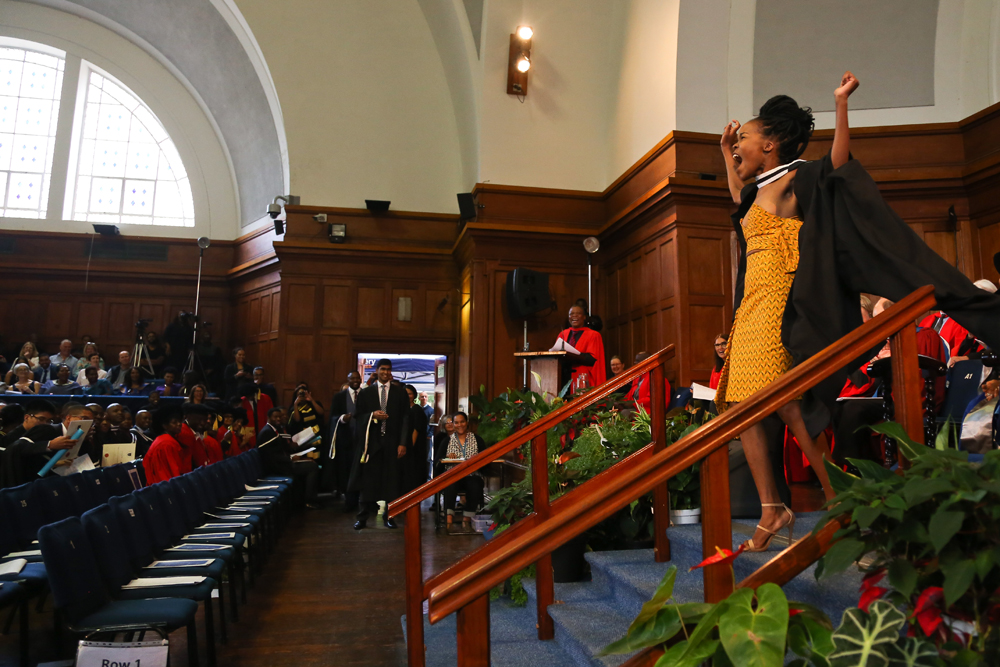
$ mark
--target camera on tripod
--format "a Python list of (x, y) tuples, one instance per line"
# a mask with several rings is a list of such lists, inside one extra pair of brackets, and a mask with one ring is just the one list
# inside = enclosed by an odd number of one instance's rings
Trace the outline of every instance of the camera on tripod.
[(152, 318), (144, 318), (138, 320), (135, 324), (135, 328), (139, 336), (142, 336), (148, 326), (153, 320)]

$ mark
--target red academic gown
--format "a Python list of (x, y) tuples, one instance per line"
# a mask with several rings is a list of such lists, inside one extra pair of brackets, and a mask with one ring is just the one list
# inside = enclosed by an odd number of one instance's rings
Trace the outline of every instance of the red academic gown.
[(148, 485), (152, 485), (192, 471), (192, 461), (190, 451), (178, 440), (167, 434), (162, 434), (155, 439), (143, 459), (143, 463)]
[(210, 457), (202, 438), (198, 437), (189, 426), (185, 423), (182, 428), (178, 438), (191, 454), (192, 462), (192, 467), (196, 468), (208, 465), (211, 463)]
[(568, 342), (570, 333), (576, 331), (580, 332), (579, 340), (573, 345), (581, 354), (588, 353), (595, 357), (596, 363), (592, 366), (578, 366), (573, 368), (571, 378), (572, 382), (571, 387), (575, 389), (578, 385), (578, 378), (583, 377), (580, 381), (590, 387), (596, 387), (607, 380), (603, 341), (601, 335), (597, 332), (587, 328), (574, 329), (570, 328), (560, 332), (559, 338)]
[(268, 411), (274, 407), (270, 397), (257, 390), (255, 399), (256, 405), (255, 407), (248, 398), (242, 398), (242, 407), (246, 411), (249, 421), (249, 425), (253, 426), (254, 432), (259, 433), (268, 423)]
[[(240, 437), (237, 431), (233, 429), (229, 446), (224, 451), (225, 457), (231, 457), (240, 454), (242, 450)], [(220, 447), (224, 447), (224, 439), (226, 434), (229, 429), (222, 425), (216, 432), (215, 440), (219, 443)]]
[[(918, 327), (933, 329), (936, 322), (940, 319), (944, 320), (941, 326), (939, 334), (946, 344), (948, 348), (949, 356), (957, 356), (963, 342), (970, 336), (970, 332), (952, 319), (942, 312), (938, 311), (929, 315), (919, 322)], [(980, 352), (985, 348), (977, 341), (973, 346), (969, 352)]]
[[(638, 381), (634, 383), (632, 388), (626, 397), (627, 401), (638, 403), (647, 413), (651, 413), (651, 373), (647, 373)], [(671, 398), (671, 386), (668, 379), (664, 378), (665, 390), (665, 397), (666, 405), (669, 405)]]

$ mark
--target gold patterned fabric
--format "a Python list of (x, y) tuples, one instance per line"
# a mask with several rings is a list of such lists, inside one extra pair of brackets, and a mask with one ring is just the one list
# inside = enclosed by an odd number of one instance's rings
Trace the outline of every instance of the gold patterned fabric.
[(791, 367), (792, 359), (781, 340), (782, 319), (799, 257), (798, 234), (802, 221), (796, 218), (783, 218), (764, 210), (755, 204), (748, 211), (742, 222), (747, 245), (747, 256), (744, 295), (735, 316), (717, 394), (717, 402), (721, 412), (727, 404), (743, 401), (779, 377)]

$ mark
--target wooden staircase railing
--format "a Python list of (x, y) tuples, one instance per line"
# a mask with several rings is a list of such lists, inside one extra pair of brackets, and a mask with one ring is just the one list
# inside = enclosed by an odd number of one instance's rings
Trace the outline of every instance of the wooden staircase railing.
[[(431, 624), (457, 611), (458, 667), (490, 665), (488, 590), (531, 563), (537, 563), (539, 639), (552, 638), (552, 624), (545, 608), (552, 600), (551, 551), (644, 494), (654, 490), (657, 561), (670, 559), (666, 534), (666, 480), (701, 460), (703, 555), (713, 555), (715, 547), (732, 548), (729, 486), (728, 441), (891, 336), (896, 417), (910, 436), (920, 442), (923, 432), (920, 389), (923, 385), (917, 363), (915, 319), (935, 306), (932, 286), (916, 290), (886, 311), (783, 375), (780, 379), (667, 448), (664, 444), (665, 405), (661, 360), (650, 369), (648, 363), (673, 353), (669, 347), (621, 376), (570, 403), (476, 457), (390, 505), (391, 516), (406, 512), (406, 549), (408, 654), (410, 667), (424, 666), (422, 602), (426, 598)], [(425, 582), (421, 580), (419, 501), (489, 462), (502, 446), (508, 451), (532, 437), (533, 460), (545, 455), (545, 431), (566, 416), (614, 392), (619, 382), (652, 370), (652, 413), (653, 443), (549, 504), (547, 500), (547, 466), (532, 466), (535, 501), (535, 512), (486, 545)], [(816, 561), (828, 548), (837, 526), (831, 525), (787, 548), (739, 585), (758, 585), (766, 581), (785, 583)], [(713, 602), (726, 598), (734, 588), (732, 569), (723, 563), (703, 568), (705, 601)]]

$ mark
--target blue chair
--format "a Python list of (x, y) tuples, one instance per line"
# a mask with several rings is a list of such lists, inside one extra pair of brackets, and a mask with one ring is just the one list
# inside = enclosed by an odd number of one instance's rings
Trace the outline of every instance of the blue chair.
[(677, 407), (686, 407), (693, 399), (693, 390), (689, 387), (682, 387), (672, 391), (671, 399), (667, 407), (667, 411), (671, 410)]
[(85, 471), (79, 475), (83, 494), (86, 498), (87, 510), (92, 509), (102, 504), (106, 503), (111, 496), (110, 488), (105, 479), (103, 468), (94, 468), (94, 469)]
[(33, 482), (39, 490), (39, 497), (41, 502), (46, 523), (53, 523), (72, 516), (79, 516), (81, 512), (78, 506), (77, 499), (66, 478), (56, 475), (51, 475)]
[[(229, 576), (231, 597), (230, 606), (234, 621), (238, 619), (236, 591), (236, 565), (235, 550), (228, 546), (218, 550), (207, 546), (203, 549), (169, 550), (174, 546), (167, 531), (157, 521), (152, 518), (146, 504), (131, 494), (127, 496), (117, 496), (110, 499), (108, 504), (115, 512), (127, 538), (131, 560), (134, 568), (144, 568), (156, 560), (218, 559), (224, 562)], [(213, 578), (222, 582), (221, 574)]]
[(19, 663), (21, 667), (30, 667), (29, 652), (29, 615), (28, 602), (30, 598), (30, 592), (20, 584), (11, 582), (2, 582), (0, 586), (0, 610), (15, 606), (18, 608), (19, 622)]
[(957, 363), (948, 370), (947, 377), (947, 389), (944, 406), (941, 413), (937, 418), (939, 427), (949, 420), (956, 428), (954, 432), (957, 439), (961, 439), (961, 428), (964, 418), (968, 411), (970, 404), (980, 392), (980, 386), (982, 378), (983, 361), (979, 359), (968, 359)]
[[(15, 546), (18, 551), (38, 550), (34, 543), (37, 538), (38, 529), (46, 523), (41, 496), (41, 488), (32, 483), (27, 483), (19, 486), (0, 490), (0, 511), (10, 518), (10, 522), (13, 532)], [(41, 562), (41, 555), (28, 558), (37, 562)]]
[(128, 475), (127, 468), (124, 464), (120, 464), (100, 469), (104, 484), (107, 488), (108, 497), (126, 495), (130, 493), (134, 490), (133, 485)]
[[(177, 586), (165, 586), (157, 588), (127, 589), (122, 588), (136, 577), (156, 578), (166, 576), (208, 576), (204, 571), (196, 572), (199, 568), (169, 568), (162, 570), (155, 568), (135, 570), (130, 561), (125, 537), (114, 511), (106, 503), (83, 514), (81, 520), (99, 563), (100, 572), (110, 596), (115, 599), (130, 600), (152, 597), (164, 597), (188, 599), (203, 603), (205, 612), (204, 618), (209, 665), (215, 665), (214, 626), (212, 603), (212, 593), (218, 583), (210, 577), (200, 584)], [(219, 613), (222, 636), (225, 642), (225, 612), (220, 583)]]
[(100, 568), (81, 520), (76, 516), (40, 528), (38, 536), (59, 618), (71, 632), (86, 635), (153, 630), (166, 634), (183, 627), (187, 627), (188, 659), (189, 665), (198, 666), (196, 615), (198, 603), (192, 600), (165, 598), (115, 601), (110, 598), (101, 577), (88, 575), (100, 572)]

